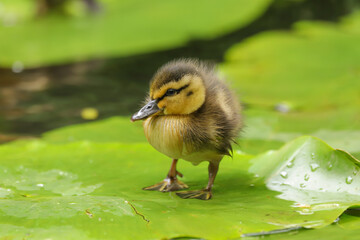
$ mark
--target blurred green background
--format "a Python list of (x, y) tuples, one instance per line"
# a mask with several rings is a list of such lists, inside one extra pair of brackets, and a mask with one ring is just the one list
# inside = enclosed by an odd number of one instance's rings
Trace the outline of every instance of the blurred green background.
[[(235, 149), (235, 158), (243, 161), (224, 162), (224, 174), (219, 176), (219, 198), (209, 201), (214, 210), (212, 217), (203, 228), (214, 226), (207, 234), (215, 239), (238, 237), (241, 232), (256, 232), (294, 226), (326, 226), (316, 230), (300, 230), (289, 234), (273, 235), (268, 239), (314, 239), (332, 232), (326, 239), (357, 239), (359, 228), (358, 210), (353, 210), (341, 215), (337, 224), (331, 224), (344, 210), (355, 203), (340, 206), (327, 201), (328, 193), (318, 189), (315, 193), (296, 189), (297, 193), (320, 196), (322, 209), (307, 218), (306, 213), (295, 211), (308, 205), (294, 205), (293, 198), (283, 200), (254, 178), (247, 170), (253, 157), (268, 150), (277, 149), (286, 143), (297, 151), (298, 144), (290, 141), (302, 135), (316, 136), (335, 148), (340, 148), (360, 158), (360, 0), (224, 0), (220, 1), (108, 0), (0, 0), (0, 143), (12, 142), (0, 146), (2, 156), (0, 194), (3, 215), (0, 219), (0, 236), (30, 236), (28, 231), (41, 240), (48, 235), (62, 239), (74, 235), (74, 239), (84, 238), (83, 229), (101, 239), (107, 231), (115, 236), (122, 231), (119, 225), (129, 222), (128, 234), (143, 238), (180, 236), (188, 231), (187, 235), (202, 237), (201, 228), (193, 218), (193, 212), (205, 218), (210, 215), (202, 214), (203, 204), (170, 199), (171, 195), (149, 195), (139, 190), (147, 181), (138, 169), (145, 164), (148, 177), (159, 178), (161, 169), (165, 173), (168, 166), (161, 163), (165, 158), (150, 147), (144, 138), (140, 124), (131, 124), (128, 117), (138, 109), (148, 89), (149, 80), (158, 67), (175, 58), (189, 57), (218, 63), (220, 75), (226, 77), (231, 87), (239, 96), (244, 106), (245, 127)], [(169, 215), (179, 229), (169, 226), (156, 232), (146, 226), (123, 200), (132, 198), (138, 201), (136, 207), (153, 217), (155, 226), (164, 225)], [(335, 173), (343, 185), (358, 193), (359, 186), (358, 163), (353, 158), (341, 156), (348, 161), (355, 183), (350, 185), (347, 174), (339, 167)], [(206, 175), (206, 171), (199, 173), (197, 168), (182, 166), (189, 174), (188, 180), (195, 185), (202, 186), (198, 176)], [(91, 222), (92, 229), (88, 230), (90, 216), (86, 209), (119, 222)], [(325, 180), (319, 170), (314, 176), (317, 181), (330, 189), (328, 182), (334, 172), (325, 171)], [(321, 141), (309, 138), (311, 143), (327, 151), (323, 156), (333, 156), (333, 150)], [(287, 160), (274, 154), (272, 161), (260, 154), (268, 163)], [(181, 224), (190, 219), (196, 224), (192, 228)], [(63, 236), (56, 233), (63, 231), (57, 226), (68, 226)], [(234, 186), (240, 189), (235, 195), (230, 191)], [(269, 208), (276, 216), (264, 215)], [(347, 196), (336, 193), (345, 203)], [(128, 179), (133, 179), (133, 185), (124, 184)], [(226, 230), (223, 236), (217, 229), (221, 227)], [(264, 195), (270, 199), (270, 204), (263, 200)], [(156, 166), (146, 160), (151, 159), (157, 162)], [(33, 212), (28, 210), (30, 205), (37, 209)], [(142, 231), (131, 229), (141, 225)], [(231, 209), (236, 209), (240, 212), (237, 216)], [(172, 204), (183, 207), (178, 211)], [(69, 210), (62, 215), (56, 211)], [(79, 205), (68, 207), (77, 201)], [(35, 140), (15, 141), (29, 138)], [(122, 170), (122, 179), (117, 177)], [(61, 201), (60, 208), (55, 202)]]
[[(116, 115), (129, 115), (137, 109), (148, 87), (148, 81), (160, 65), (175, 58), (192, 57), (220, 63), (224, 73), (234, 85), (250, 113), (257, 111), (278, 115), (291, 114), (290, 120), (298, 124), (289, 126), (284, 130), (292, 132), (301, 130), (309, 133), (323, 126), (323, 121), (316, 123), (304, 118), (303, 111), (311, 111), (312, 118), (331, 119), (336, 116), (330, 111), (335, 106), (348, 106), (346, 99), (351, 102), (359, 101), (359, 97), (345, 98), (334, 92), (346, 87), (341, 79), (335, 77), (342, 73), (359, 77), (357, 33), (353, 40), (345, 39), (330, 32), (322, 37), (324, 43), (313, 41), (311, 34), (320, 34), (332, 28), (336, 29), (343, 18), (356, 12), (360, 1), (350, 0), (307, 1), (303, 0), (206, 1), (74, 0), (1, 0), (0, 5), (0, 138), (2, 142), (26, 136), (38, 136), (45, 131), (66, 125), (88, 121), (83, 117), (101, 119)], [(300, 21), (316, 21), (304, 24), (304, 43), (289, 38), (293, 35), (291, 27)], [(340, 109), (344, 114), (335, 118), (355, 118), (347, 109)], [(340, 120), (327, 122), (331, 128), (340, 128)], [(349, 31), (358, 31), (358, 26), (346, 26)], [(322, 95), (316, 95), (318, 89), (323, 90)], [(317, 108), (326, 108), (326, 114)], [(297, 70), (288, 70), (297, 65)], [(354, 123), (344, 121), (348, 126)], [(275, 67), (266, 63), (280, 65)], [(354, 87), (347, 87), (356, 92)]]

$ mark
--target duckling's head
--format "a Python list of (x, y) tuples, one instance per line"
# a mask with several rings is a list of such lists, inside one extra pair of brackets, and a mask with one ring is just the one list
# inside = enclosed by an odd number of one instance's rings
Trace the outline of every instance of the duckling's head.
[(193, 113), (201, 107), (205, 100), (205, 95), (206, 91), (202, 74), (196, 61), (184, 60), (178, 60), (166, 64), (160, 68), (154, 76), (150, 84), (150, 101), (136, 113), (132, 117), (132, 121), (144, 119), (155, 114), (170, 115), (184, 115)]

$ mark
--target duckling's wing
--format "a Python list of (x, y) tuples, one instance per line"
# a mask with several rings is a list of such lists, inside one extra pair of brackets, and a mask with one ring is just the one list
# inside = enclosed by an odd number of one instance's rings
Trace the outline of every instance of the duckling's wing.
[(211, 148), (216, 149), (217, 152), (224, 155), (232, 155), (232, 148), (231, 144), (235, 142), (242, 126), (241, 114), (240, 113), (241, 109), (240, 104), (234, 93), (228, 88), (226, 84), (217, 77), (214, 72), (207, 72), (207, 77), (205, 81), (206, 87), (206, 98), (202, 107), (192, 115), (192, 122), (191, 126), (187, 132), (186, 138), (193, 142), (193, 144), (199, 148), (203, 148), (207, 149)]

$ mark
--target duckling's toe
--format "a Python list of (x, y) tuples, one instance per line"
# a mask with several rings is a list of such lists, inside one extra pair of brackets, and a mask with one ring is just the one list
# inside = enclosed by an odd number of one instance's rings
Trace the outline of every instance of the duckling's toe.
[(203, 189), (204, 190), (199, 190), (187, 191), (177, 192), (176, 194), (180, 197), (184, 199), (188, 199), (192, 198), (193, 199), (208, 200), (212, 198), (212, 194), (211, 190)]
[(154, 185), (147, 187), (143, 188), (143, 190), (147, 190), (158, 191), (164, 192), (175, 191), (188, 188), (188, 187), (186, 184), (175, 178), (176, 179), (174, 179), (167, 178), (162, 181)]

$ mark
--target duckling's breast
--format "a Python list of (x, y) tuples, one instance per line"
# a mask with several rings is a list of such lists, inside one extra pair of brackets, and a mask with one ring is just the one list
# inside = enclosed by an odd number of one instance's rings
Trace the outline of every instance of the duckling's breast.
[(143, 123), (146, 138), (152, 146), (160, 152), (172, 158), (177, 159), (182, 158), (186, 149), (185, 145), (183, 142), (183, 137), (186, 130), (186, 125), (189, 119), (185, 116), (167, 116), (162, 115), (150, 117), (144, 121), (144, 125)]

